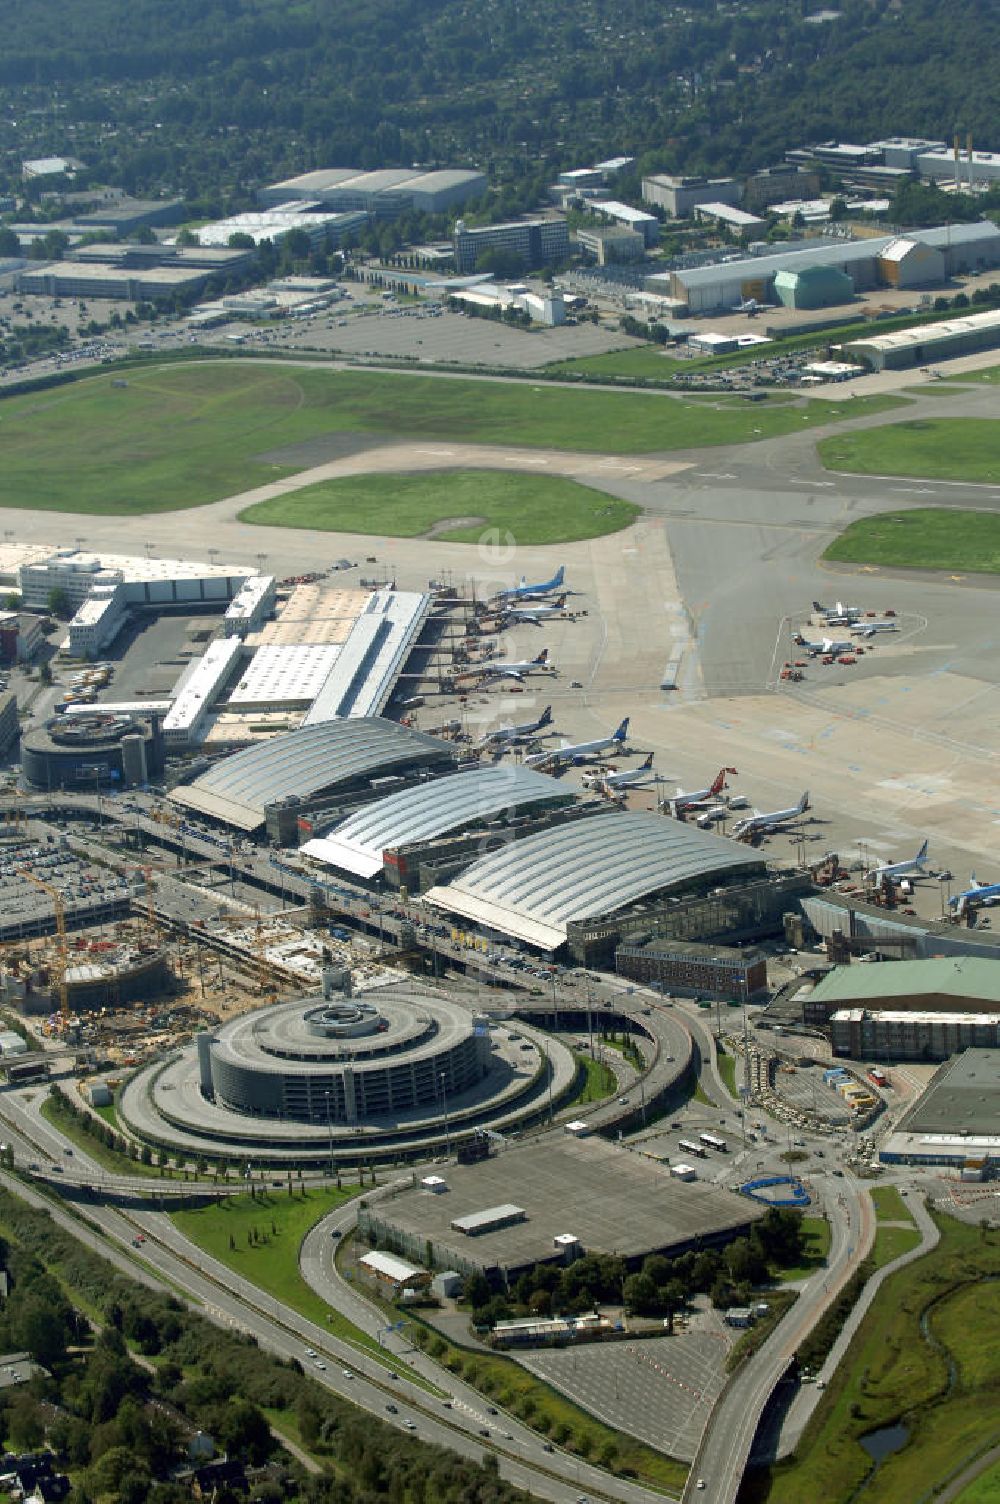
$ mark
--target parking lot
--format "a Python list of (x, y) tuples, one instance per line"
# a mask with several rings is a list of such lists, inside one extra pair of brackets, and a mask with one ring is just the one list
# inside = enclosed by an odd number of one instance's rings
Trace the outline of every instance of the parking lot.
[(56, 842), (53, 836), (40, 841), (28, 838), (0, 841), (0, 939), (13, 939), (22, 934), (41, 933), (52, 928), (54, 909), (53, 900), (41, 887), (22, 874), (27, 871), (59, 892), (67, 916), (77, 922), (86, 914), (86, 922), (97, 922), (128, 903), (129, 891), (127, 882), (104, 867), (87, 862)]
[(521, 1356), (523, 1365), (606, 1422), (686, 1462), (694, 1458), (702, 1431), (723, 1384), (725, 1359), (734, 1337), (717, 1313), (701, 1301), (684, 1328), (678, 1325), (675, 1335), (591, 1345)]

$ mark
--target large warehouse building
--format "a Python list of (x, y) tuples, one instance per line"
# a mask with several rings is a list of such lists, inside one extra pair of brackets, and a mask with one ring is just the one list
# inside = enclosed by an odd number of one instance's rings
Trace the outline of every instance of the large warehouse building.
[(415, 1185), (360, 1210), (358, 1228), (370, 1242), (417, 1260), (466, 1274), (482, 1273), (496, 1285), (505, 1285), (538, 1263), (562, 1263), (584, 1253), (617, 1254), (632, 1268), (652, 1253), (678, 1254), (691, 1248), (709, 1246), (746, 1234), (765, 1210), (745, 1198), (705, 1183), (683, 1183), (654, 1161), (593, 1137), (554, 1139), (550, 1134), (544, 1142), (509, 1147), (500, 1155), (473, 1165), (450, 1165), (444, 1173), (445, 1190), (436, 1194)]
[(886, 334), (875, 334), (845, 343), (840, 349), (845, 356), (873, 370), (899, 369), (931, 363), (939, 360), (1000, 347), (1000, 310), (994, 309), (966, 316), (920, 325)]
[(362, 807), (322, 837), (310, 840), (301, 848), (304, 856), (369, 881), (390, 867), (392, 880), (410, 887), (407, 850), (444, 835), (475, 829), (502, 837), (502, 825), (519, 813), (572, 803), (575, 795), (554, 779), (518, 765), (504, 764), (470, 770), (417, 785)]
[(268, 186), (258, 191), (258, 202), (266, 208), (296, 201), (316, 202), (334, 210), (367, 212), (379, 217), (391, 217), (410, 210), (431, 213), (444, 212), (483, 195), (489, 186), (485, 175), (478, 171), (461, 169), (420, 170), (399, 168), (365, 171), (355, 168), (318, 169)]
[[(987, 220), (911, 231), (905, 238), (887, 236), (858, 240), (822, 238), (771, 252), (654, 274), (646, 280), (646, 288), (682, 300), (692, 315), (730, 309), (751, 298), (762, 304), (779, 301), (775, 280), (782, 273), (784, 286), (790, 276), (811, 273), (813, 268), (832, 268), (849, 278), (854, 294), (881, 286), (904, 287), (939, 283), (956, 274), (984, 270), (1000, 264), (1000, 229)], [(810, 289), (810, 301), (792, 306), (834, 306), (832, 299), (843, 301), (846, 284), (839, 279), (831, 281), (823, 302), (816, 301), (816, 286)]]
[(373, 781), (386, 777), (413, 778), (456, 769), (456, 750), (449, 744), (379, 717), (324, 721), (254, 745), (225, 758), (189, 784), (175, 788), (169, 798), (176, 804), (242, 830), (256, 830), (267, 824), (269, 831), (286, 845), (296, 842), (299, 818), (315, 808), (373, 793)]
[(942, 1165), (961, 1172), (963, 1179), (981, 1179), (1000, 1163), (1000, 1093), (995, 1052), (970, 1048), (943, 1064), (913, 1107), (901, 1117), (896, 1128), (883, 1142), (878, 1156), (885, 1163)]
[(614, 914), (660, 894), (702, 891), (724, 879), (764, 873), (764, 859), (752, 849), (673, 820), (646, 813), (603, 810), (509, 844), (472, 865), (450, 885), (431, 888), (425, 901), (486, 931), (518, 939), (539, 950), (552, 953), (567, 943), (570, 923)]

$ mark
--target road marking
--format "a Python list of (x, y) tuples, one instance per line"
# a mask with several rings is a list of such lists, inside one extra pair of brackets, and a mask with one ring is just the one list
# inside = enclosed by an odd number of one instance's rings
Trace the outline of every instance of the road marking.
[(725, 473), (695, 472), (696, 478), (703, 478), (724, 480), (735, 479), (737, 478), (735, 474)]
[(835, 483), (831, 481), (823, 481), (806, 479), (795, 477), (788, 477), (788, 483), (802, 485), (812, 488), (829, 488), (833, 487)]

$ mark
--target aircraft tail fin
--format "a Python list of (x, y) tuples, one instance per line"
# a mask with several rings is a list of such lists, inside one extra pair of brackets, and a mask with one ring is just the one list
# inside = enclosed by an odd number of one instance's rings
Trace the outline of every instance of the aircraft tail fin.
[(807, 789), (802, 795), (797, 806), (799, 813), (803, 813), (809, 809), (809, 793)]
[(925, 838), (916, 856), (915, 861), (919, 863), (924, 861), (927, 859), (929, 843), (928, 839)]
[(560, 565), (556, 573), (551, 582), (552, 588), (557, 589), (564, 583), (565, 571), (564, 566)]
[(549, 654), (549, 648), (544, 648), (536, 657), (533, 661), (534, 664), (541, 666), (547, 666)]
[(640, 771), (649, 771), (652, 767), (654, 754), (650, 752), (640, 767)]
[(612, 740), (622, 743), (626, 740), (628, 732), (629, 718), (625, 717), (622, 721), (612, 736)]
[(540, 729), (551, 724), (553, 718), (551, 705), (545, 707), (536, 724), (536, 729)]

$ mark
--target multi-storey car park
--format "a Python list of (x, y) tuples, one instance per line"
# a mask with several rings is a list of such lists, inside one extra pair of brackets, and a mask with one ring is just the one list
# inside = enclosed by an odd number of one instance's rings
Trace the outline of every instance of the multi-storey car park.
[(400, 983), (348, 998), (325, 985), (324, 993), (259, 1011), (231, 1022), (129, 1081), (121, 1095), (118, 1109), (127, 1127), (143, 1140), (192, 1154), (233, 1157), (271, 1164), (350, 1163), (409, 1155), (420, 1158), (435, 1148), (450, 1148), (487, 1128), (505, 1130), (544, 1117), (567, 1092), (577, 1077), (577, 1064), (568, 1048), (524, 1025), (513, 1030), (431, 990)]

